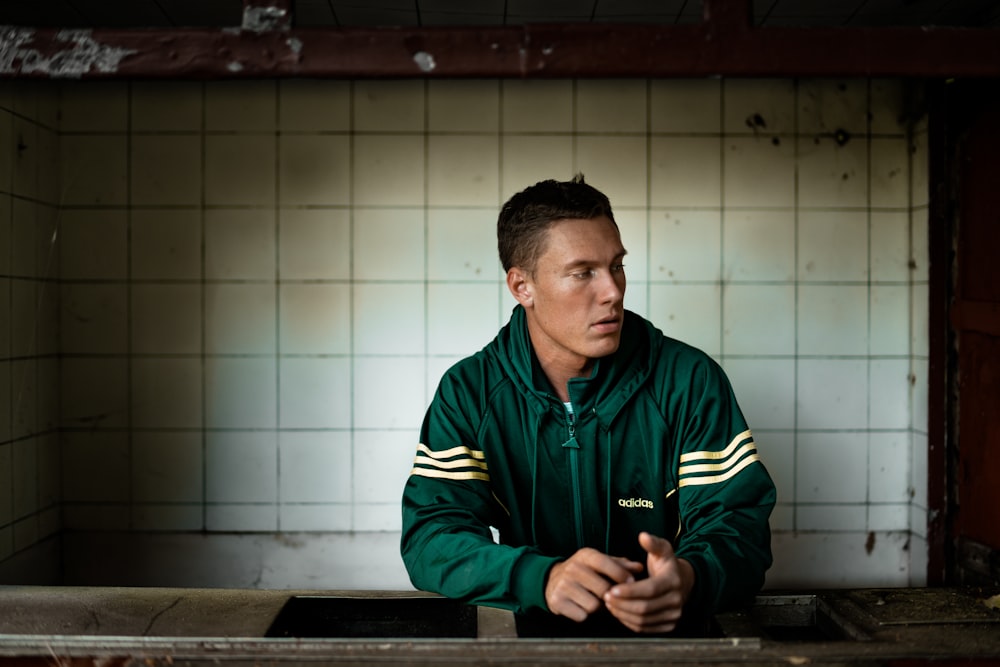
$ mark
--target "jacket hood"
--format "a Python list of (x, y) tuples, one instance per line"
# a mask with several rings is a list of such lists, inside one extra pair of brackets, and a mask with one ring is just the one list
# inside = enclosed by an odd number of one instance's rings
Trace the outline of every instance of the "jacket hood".
[[(621, 340), (618, 349), (608, 356), (597, 359), (591, 377), (570, 379), (570, 395), (575, 407), (582, 411), (595, 410), (600, 423), (607, 428), (623, 406), (647, 379), (663, 337), (647, 320), (626, 309), (624, 316)], [(509, 323), (499, 331), (496, 341), (497, 362), (536, 411), (543, 412), (558, 400), (539, 363), (531, 343), (524, 306), (518, 305), (513, 309)]]

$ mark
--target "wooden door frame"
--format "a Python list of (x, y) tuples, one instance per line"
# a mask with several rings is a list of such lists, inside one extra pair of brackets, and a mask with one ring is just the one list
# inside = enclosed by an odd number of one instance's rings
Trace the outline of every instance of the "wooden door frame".
[(1000, 585), (1000, 551), (957, 534), (956, 526), (960, 452), (959, 420), (962, 403), (958, 341), (960, 330), (988, 331), (995, 336), (1000, 330), (997, 308), (983, 308), (983, 304), (963, 300), (959, 291), (962, 221), (964, 211), (962, 174), (968, 131), (985, 95), (1000, 104), (1000, 81), (994, 80), (936, 82), (928, 84), (929, 116), (929, 261), (928, 512), (928, 585), (953, 585), (965, 583)]

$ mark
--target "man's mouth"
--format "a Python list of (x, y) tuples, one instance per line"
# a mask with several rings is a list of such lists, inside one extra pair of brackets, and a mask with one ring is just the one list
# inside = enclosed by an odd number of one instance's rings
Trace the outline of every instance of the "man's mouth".
[(618, 330), (621, 324), (620, 318), (616, 316), (612, 316), (598, 321), (594, 323), (593, 327), (599, 331), (604, 332), (612, 332)]

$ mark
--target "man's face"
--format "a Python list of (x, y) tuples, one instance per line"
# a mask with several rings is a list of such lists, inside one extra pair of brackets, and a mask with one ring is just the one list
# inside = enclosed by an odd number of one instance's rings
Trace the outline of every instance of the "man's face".
[(619, 346), (624, 313), (623, 301), (626, 284), (623, 262), (626, 252), (614, 223), (605, 216), (592, 219), (569, 219), (556, 222), (549, 228), (543, 253), (539, 258), (533, 275), (524, 274), (520, 284), (521, 297), (511, 284), (512, 291), (526, 309), (529, 329), (536, 353), (543, 366), (554, 364), (565, 369), (577, 368), (589, 372), (594, 359), (613, 353)]

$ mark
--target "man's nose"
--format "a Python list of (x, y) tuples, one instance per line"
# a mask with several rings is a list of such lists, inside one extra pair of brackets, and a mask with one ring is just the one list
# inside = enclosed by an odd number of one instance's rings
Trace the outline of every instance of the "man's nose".
[(601, 274), (599, 289), (599, 294), (602, 302), (607, 303), (611, 303), (623, 300), (625, 285), (624, 275), (615, 273), (608, 271)]

